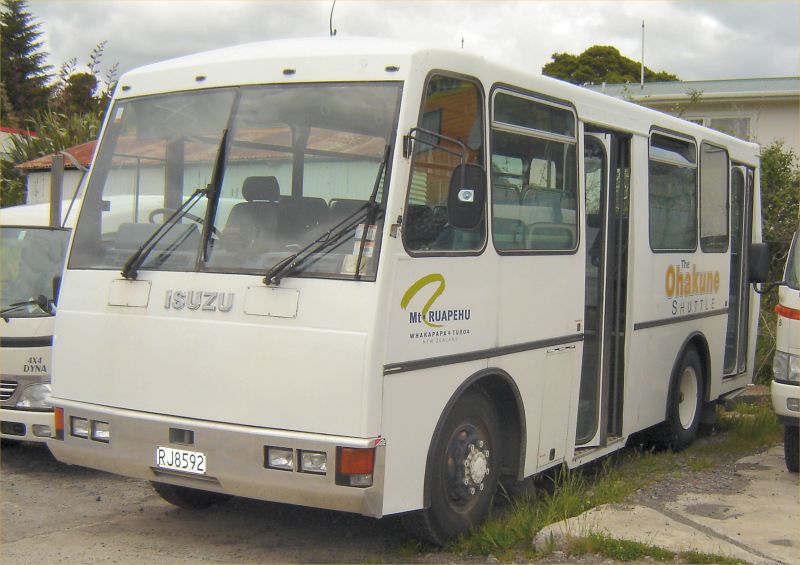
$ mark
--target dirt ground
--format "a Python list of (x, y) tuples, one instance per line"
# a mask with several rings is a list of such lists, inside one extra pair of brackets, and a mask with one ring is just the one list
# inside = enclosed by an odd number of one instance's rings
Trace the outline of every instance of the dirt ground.
[[(149, 563), (270, 563), (399, 563), (496, 562), (493, 556), (465, 556), (432, 550), (416, 552), (395, 517), (376, 520), (355, 515), (242, 499), (237, 499), (209, 509), (195, 511), (176, 508), (163, 501), (147, 483), (56, 462), (44, 445), (23, 444), (3, 449), (0, 458), (0, 493), (2, 497), (0, 563), (130, 562)], [(718, 468), (677, 473), (635, 494), (632, 502), (674, 500), (680, 493), (743, 489), (749, 479), (736, 471), (735, 459), (720, 459)], [(556, 557), (559, 562), (611, 562), (598, 556), (568, 557), (562, 554)]]

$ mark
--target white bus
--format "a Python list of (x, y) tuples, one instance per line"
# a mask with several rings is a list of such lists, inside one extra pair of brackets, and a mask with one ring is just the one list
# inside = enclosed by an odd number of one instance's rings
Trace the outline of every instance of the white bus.
[[(194, 55), (141, 68), (121, 77), (102, 135), (65, 272), (59, 313), (53, 390), (58, 430), (50, 448), (59, 460), (149, 480), (166, 500), (181, 506), (205, 506), (232, 495), (381, 516), (404, 513), (417, 533), (436, 544), (466, 531), (486, 516), (500, 478), (522, 479), (563, 463), (572, 468), (620, 449), (633, 432), (664, 424), (674, 449), (691, 444), (707, 407), (751, 382), (758, 301), (748, 285), (748, 255), (763, 258), (760, 242), (759, 150), (756, 145), (575, 86), (492, 63), (476, 55), (371, 39), (330, 38), (257, 43)], [(130, 220), (111, 233), (105, 226), (114, 195), (128, 195)], [(164, 209), (142, 214), (135, 204), (142, 195), (161, 197)]]
[(798, 242), (799, 226), (794, 235), (787, 259), (783, 280), (779, 287), (779, 300), (775, 310), (777, 315), (776, 350), (773, 359), (773, 371), (774, 379), (771, 384), (771, 397), (774, 409), (784, 426), (784, 450), (787, 469), (798, 473), (800, 454), (800, 246)]
[(68, 214), (74, 202), (66, 201), (61, 206), (68, 216), (63, 223), (52, 227), (50, 204), (21, 205), (0, 209), (0, 322), (0, 428), (0, 437), (4, 445), (19, 441), (45, 442), (53, 433), (53, 409), (49, 402), (51, 358), (58, 284), (64, 264), (70, 232), (78, 213)]

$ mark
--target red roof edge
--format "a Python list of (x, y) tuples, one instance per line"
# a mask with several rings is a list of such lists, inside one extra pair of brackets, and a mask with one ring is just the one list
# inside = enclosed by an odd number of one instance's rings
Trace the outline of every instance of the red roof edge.
[(11, 134), (20, 135), (25, 135), (31, 137), (38, 137), (37, 133), (32, 131), (13, 128), (2, 126), (0, 126), (0, 132), (3, 132)]

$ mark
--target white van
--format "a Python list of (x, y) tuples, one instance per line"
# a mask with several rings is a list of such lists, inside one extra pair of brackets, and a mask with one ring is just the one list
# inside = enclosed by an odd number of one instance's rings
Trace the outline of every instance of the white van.
[(774, 409), (784, 426), (784, 446), (786, 465), (791, 472), (798, 472), (798, 458), (800, 451), (799, 431), (800, 421), (800, 247), (798, 243), (798, 232), (796, 232), (788, 256), (783, 282), (779, 288), (779, 302), (775, 309), (777, 315), (776, 350), (773, 360), (774, 379), (771, 385), (771, 396)]

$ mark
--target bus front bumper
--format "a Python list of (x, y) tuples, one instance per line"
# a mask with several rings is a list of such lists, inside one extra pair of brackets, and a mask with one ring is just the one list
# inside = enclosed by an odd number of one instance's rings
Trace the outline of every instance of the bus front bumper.
[[(351, 512), (373, 517), (382, 517), (385, 442), (380, 438), (355, 438), (252, 427), (146, 413), (58, 399), (52, 399), (57, 411), (56, 420), (57, 436), (48, 442), (50, 450), (59, 461), (141, 479), (262, 500)], [(337, 468), (337, 459), (344, 450), (374, 450), (374, 463), (371, 481), (360, 480), (357, 486), (345, 486), (343, 477)], [(203, 456), (205, 466), (201, 474), (164, 468), (164, 449)], [(313, 472), (303, 470), (303, 454), (318, 456), (324, 454), (327, 462), (324, 468), (317, 467)], [(269, 467), (273, 461), (267, 456), (274, 451), (291, 454), (293, 460), (282, 468)]]
[(52, 434), (54, 430), (54, 420), (52, 411), (44, 410), (39, 411), (19, 409), (0, 408), (0, 436), (4, 440), (39, 442), (45, 442)]

